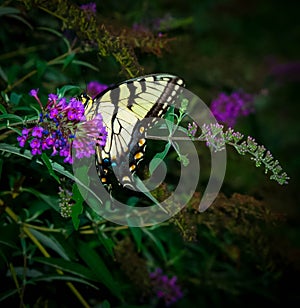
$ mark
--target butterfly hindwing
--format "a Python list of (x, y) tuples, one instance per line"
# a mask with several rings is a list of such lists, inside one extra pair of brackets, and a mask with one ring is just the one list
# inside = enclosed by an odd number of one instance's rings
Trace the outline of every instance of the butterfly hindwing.
[[(132, 174), (136, 171), (138, 163), (143, 159), (146, 143), (145, 135), (148, 128), (166, 113), (170, 105), (174, 103), (184, 85), (184, 81), (180, 78), (169, 74), (153, 74), (128, 80), (107, 89), (86, 104), (85, 114), (88, 121), (93, 118), (99, 113), (102, 115), (104, 124), (108, 132), (106, 144), (103, 148), (97, 145), (96, 152), (96, 165), (99, 177), (102, 183), (108, 185), (109, 189), (111, 184), (110, 177), (113, 169), (120, 184), (127, 187), (134, 186)], [(141, 121), (148, 118), (148, 121)]]

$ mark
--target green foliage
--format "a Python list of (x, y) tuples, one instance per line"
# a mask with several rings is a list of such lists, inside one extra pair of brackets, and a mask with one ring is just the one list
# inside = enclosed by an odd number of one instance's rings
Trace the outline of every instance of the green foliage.
[[(293, 283), (299, 277), (299, 195), (297, 181), (299, 177), (299, 103), (299, 87), (291, 72), (278, 79), (270, 73), (273, 61), (283, 63), (297, 60), (299, 49), (295, 44), (299, 35), (298, 10), (292, 2), (257, 1), (249, 3), (234, 1), (173, 1), (171, 5), (157, 1), (97, 1), (97, 14), (88, 14), (80, 8), (82, 1), (42, 0), (21, 0), (1, 2), (0, 53), (0, 248), (0, 305), (4, 307), (141, 307), (165, 307), (164, 302), (155, 294), (149, 274), (160, 267), (168, 278), (175, 276), (185, 296), (171, 307), (212, 307), (295, 306), (299, 305), (299, 287)], [(230, 146), (227, 172), (222, 192), (207, 211), (200, 214), (197, 209), (210, 172), (210, 161), (206, 155), (208, 151), (203, 142), (195, 142), (201, 161), (201, 178), (198, 189), (188, 205), (169, 221), (149, 227), (139, 228), (117, 225), (100, 216), (84, 202), (84, 196), (79, 193), (71, 168), (58, 159), (44, 155), (35, 158), (28, 149), (20, 149), (16, 140), (24, 126), (34, 125), (39, 118), (40, 108), (27, 92), (38, 87), (42, 105), (46, 102), (48, 93), (76, 96), (85, 91), (87, 81), (95, 80), (110, 84), (146, 73), (169, 72), (184, 77), (189, 89), (196, 93), (208, 104), (221, 91), (228, 92), (242, 88), (252, 93), (263, 93), (255, 102), (256, 113), (238, 124), (235, 130), (224, 130), (216, 126), (210, 141), (215, 150)], [(151, 140), (146, 153), (153, 154), (149, 172), (154, 173), (163, 159), (167, 163), (169, 173), (167, 180), (148, 196), (156, 203), (169, 197), (176, 187), (176, 180), (180, 172), (177, 158), (188, 165), (194, 158), (170, 140), (160, 147), (151, 147)], [(285, 185), (288, 178), (272, 155), (252, 138), (242, 140), (243, 136), (235, 131), (253, 136), (279, 157), (291, 178), (290, 185), (279, 187), (270, 182), (238, 154), (249, 154), (257, 166), (263, 166), (275, 181)], [(169, 112), (167, 125), (170, 135), (185, 121), (185, 101), (178, 114)], [(87, 168), (78, 169), (81, 187), (90, 185)], [(141, 200), (137, 195), (122, 196), (131, 206), (139, 206)], [(108, 200), (105, 204), (94, 204), (94, 208), (111, 207)], [(66, 211), (62, 218), (62, 206)], [(215, 138), (222, 133), (224, 138)]]

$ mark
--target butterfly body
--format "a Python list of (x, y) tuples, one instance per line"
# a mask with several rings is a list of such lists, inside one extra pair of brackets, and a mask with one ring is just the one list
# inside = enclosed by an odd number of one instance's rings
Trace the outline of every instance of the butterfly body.
[(147, 129), (153, 125), (160, 118), (164, 115), (177, 98), (181, 89), (184, 85), (184, 81), (179, 77), (167, 74), (154, 74), (128, 80), (108, 88), (92, 99), (85, 98), (85, 115), (88, 120), (92, 119), (99, 113), (101, 114), (108, 133), (105, 147), (96, 146), (96, 166), (100, 180), (104, 184), (110, 187), (111, 183), (110, 179), (112, 169), (118, 181), (122, 186), (134, 187), (132, 175), (137, 169), (139, 162), (143, 159), (146, 146), (146, 135)]

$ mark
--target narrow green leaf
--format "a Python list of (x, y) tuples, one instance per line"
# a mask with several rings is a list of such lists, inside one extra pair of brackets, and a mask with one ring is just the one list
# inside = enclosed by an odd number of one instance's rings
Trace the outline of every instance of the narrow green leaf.
[(168, 142), (165, 146), (165, 149), (161, 152), (156, 154), (150, 162), (149, 166), (149, 170), (150, 174), (154, 174), (153, 173), (161, 163), (161, 161), (165, 158), (169, 151), (171, 146), (171, 143)]
[(87, 62), (78, 60), (74, 60), (73, 63), (74, 64), (75, 64), (79, 65), (84, 66), (98, 72), (99, 70), (99, 68)]
[(75, 95), (79, 95), (82, 91), (82, 89), (80, 87), (71, 85), (66, 85), (59, 89), (57, 89), (57, 95), (60, 97), (58, 98), (65, 97), (67, 92), (75, 92), (74, 96)]
[(4, 106), (2, 105), (0, 105), (0, 112), (3, 114), (7, 114), (7, 112)]
[(115, 245), (112, 239), (108, 237), (107, 237), (105, 233), (101, 232), (101, 230), (100, 229), (98, 233), (98, 238), (101, 242), (111, 257), (112, 255), (113, 257), (114, 253), (113, 249)]
[(72, 274), (89, 280), (101, 282), (102, 281), (98, 280), (93, 271), (92, 271), (88, 268), (78, 263), (73, 262), (61, 259), (62, 258), (58, 258), (35, 257), (33, 260), (40, 263), (45, 264)]
[(80, 278), (77, 278), (72, 276), (55, 274), (49, 275), (50, 274), (46, 275), (40, 276), (30, 279), (27, 283), (33, 283), (39, 281), (45, 281), (49, 282), (54, 281), (62, 281), (77, 282), (82, 283), (91, 287), (97, 290), (99, 289), (98, 287)]
[[(160, 207), (162, 211), (163, 211), (167, 214), (169, 213), (162, 207), (161, 206), (160, 202), (154, 197), (144, 184), (142, 180), (137, 176), (134, 173), (133, 176), (135, 180), (136, 186), (139, 190), (159, 207)], [(130, 221), (127, 222), (130, 224)]]
[(36, 190), (32, 188), (24, 188), (23, 186), (22, 190), (30, 193), (34, 195), (38, 198), (44, 201), (44, 203), (48, 205), (55, 210), (55, 211), (60, 212), (58, 202), (58, 197), (56, 196), (51, 196), (43, 194), (39, 191)]
[[(93, 191), (82, 181), (77, 177), (76, 177), (68, 171), (61, 165), (55, 162), (51, 161), (52, 166), (53, 170), (74, 181), (83, 187), (92, 194), (95, 195)], [(21, 151), (20, 147), (13, 146), (9, 144), (4, 143), (0, 143), (0, 151), (11, 153), (19, 156), (24, 158), (32, 160), (33, 156), (30, 152), (31, 151), (27, 150)], [(36, 162), (39, 164), (44, 165), (43, 162), (37, 159)], [(98, 202), (101, 201), (96, 195), (97, 201), (97, 206), (99, 206)], [(85, 180), (89, 178), (85, 176)]]
[[(46, 31), (51, 33), (59, 37), (63, 40), (66, 45), (67, 50), (71, 50), (71, 48), (70, 44), (68, 40), (61, 32), (57, 31), (52, 28), (44, 27), (38, 27), (35, 29), (39, 30)], [(57, 63), (60, 61), (55, 62)]]
[(138, 252), (140, 252), (141, 248), (142, 241), (142, 237), (143, 233), (142, 234), (141, 228), (137, 227), (131, 227), (129, 228), (132, 234), (137, 245)]
[(167, 255), (165, 251), (164, 247), (160, 240), (153, 235), (147, 228), (141, 228), (142, 231), (153, 241), (161, 255), (164, 261), (167, 261)]
[(18, 289), (17, 288), (15, 289), (6, 291), (0, 294), (0, 302), (6, 299), (11, 296), (16, 295), (14, 294), (18, 293)]
[(7, 75), (6, 74), (0, 65), (0, 76), (6, 83), (8, 80)]
[(53, 169), (52, 165), (48, 157), (44, 152), (41, 156), (41, 158), (48, 170), (50, 175), (60, 184), (61, 183), (59, 178), (55, 173)]
[(54, 237), (50, 235), (46, 235), (34, 229), (30, 228), (29, 228), (31, 233), (44, 245), (47, 247), (48, 247), (58, 253), (63, 259), (68, 260), (69, 260), (69, 257), (62, 246)]
[(13, 7), (0, 7), (0, 16), (10, 14), (15, 14), (20, 13), (20, 10), (17, 9)]
[(19, 116), (12, 114), (6, 114), (8, 113), (0, 115), (0, 119), (8, 119), (15, 120), (19, 122), (23, 122), (23, 118), (22, 118)]
[(64, 59), (63, 64), (63, 70), (66, 68), (71, 64), (75, 57), (75, 53), (72, 53), (70, 54)]
[(103, 261), (93, 248), (91, 248), (89, 244), (81, 241), (79, 241), (78, 246), (78, 252), (80, 256), (88, 266), (94, 273), (99, 280), (115, 295), (119, 298), (121, 299), (120, 288), (116, 283), (110, 272)]
[(32, 30), (33, 30), (33, 28), (31, 24), (26, 20), (22, 17), (14, 14), (11, 14), (7, 16), (15, 19), (16, 19), (20, 21), (26, 25)]
[(165, 116), (163, 117), (166, 119), (166, 123), (168, 126), (168, 122), (174, 123), (174, 108), (175, 110), (174, 106), (170, 106)]

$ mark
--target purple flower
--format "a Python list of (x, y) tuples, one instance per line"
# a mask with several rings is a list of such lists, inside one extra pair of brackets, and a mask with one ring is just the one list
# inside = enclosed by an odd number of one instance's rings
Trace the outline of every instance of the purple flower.
[(246, 116), (254, 112), (254, 96), (250, 94), (242, 92), (234, 92), (229, 95), (224, 93), (220, 93), (218, 97), (212, 101), (211, 106), (211, 110), (214, 115), (218, 121), (226, 124), (231, 127), (235, 125), (237, 118), (242, 116)]
[(97, 96), (97, 95), (103, 91), (108, 88), (108, 86), (104, 84), (102, 84), (97, 81), (92, 81), (88, 83), (87, 88), (87, 94), (93, 98)]
[(84, 115), (84, 107), (81, 101), (76, 100), (78, 99), (73, 98), (70, 101), (68, 109), (67, 107), (68, 112), (67, 115), (68, 119), (72, 121), (74, 120), (78, 120), (80, 121)]
[(102, 117), (99, 113), (96, 117), (88, 121), (81, 122), (77, 129), (73, 143), (73, 148), (76, 149), (76, 158), (90, 157), (90, 156), (95, 154), (95, 149), (96, 145), (105, 146), (107, 136), (107, 132), (105, 126), (103, 125), (103, 121)]
[(48, 99), (51, 101), (56, 101), (58, 99), (58, 95), (52, 93), (48, 95)]
[(169, 306), (173, 304), (183, 297), (183, 294), (179, 285), (177, 285), (177, 278), (178, 277), (174, 276), (170, 279), (165, 275), (163, 275), (163, 271), (159, 268), (158, 267), (155, 271), (149, 274), (153, 288), (154, 292), (155, 292), (157, 297), (164, 300), (166, 306)]
[(81, 5), (80, 8), (82, 10), (85, 12), (89, 20), (92, 17), (90, 16), (95, 16), (96, 14), (96, 3), (92, 2), (90, 3)]
[(24, 147), (27, 140), (27, 137), (25, 136), (19, 136), (18, 135), (17, 140), (19, 143), (20, 147)]
[(39, 148), (41, 145), (41, 143), (39, 139), (35, 138), (30, 141), (30, 146), (32, 149), (35, 148)]
[(38, 93), (39, 89), (32, 89), (31, 91), (30, 89), (29, 95), (30, 95), (35, 98), (39, 105), (42, 110), (43, 110), (43, 107), (41, 102), (38, 96)]
[(38, 95), (37, 97), (39, 89), (32, 89), (31, 91), (30, 89), (29, 95), (30, 95), (35, 98), (37, 99)]
[[(64, 98), (59, 98), (54, 94), (49, 94), (47, 103), (45, 108), (40, 115), (38, 124), (32, 128), (23, 128), (22, 135), (17, 137), (20, 147), (24, 147), (28, 141), (32, 155), (42, 154), (42, 151), (52, 150), (51, 156), (59, 155), (64, 158), (64, 162), (73, 164), (72, 150), (73, 146), (76, 150), (76, 157), (80, 158), (85, 157), (89, 157), (95, 153), (95, 148), (97, 145), (104, 146), (106, 142), (107, 133), (100, 114), (87, 122), (84, 113), (85, 111), (83, 103), (75, 98), (68, 99)], [(37, 90), (31, 90), (30, 93), (35, 96), (36, 100), (39, 102), (38, 94)]]
[(50, 110), (49, 114), (49, 118), (52, 119), (56, 118), (58, 116), (59, 110), (56, 108), (54, 108)]
[(193, 137), (196, 135), (198, 128), (198, 124), (197, 126), (196, 122), (191, 123), (193, 124), (189, 123), (188, 124), (188, 134)]
[(42, 151), (38, 148), (34, 148), (31, 150), (31, 154), (34, 155), (38, 155), (42, 154)]
[(42, 127), (36, 126), (32, 129), (32, 136), (40, 138), (42, 137), (43, 129)]
[(50, 147), (47, 142), (47, 139), (43, 139), (41, 143), (41, 147), (43, 151), (49, 149)]
[(27, 136), (29, 132), (29, 129), (25, 128), (23, 128), (22, 133), (23, 136)]
[(73, 159), (71, 155), (68, 155), (64, 160), (65, 163), (73, 164)]

